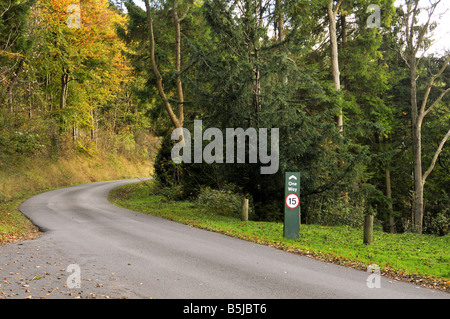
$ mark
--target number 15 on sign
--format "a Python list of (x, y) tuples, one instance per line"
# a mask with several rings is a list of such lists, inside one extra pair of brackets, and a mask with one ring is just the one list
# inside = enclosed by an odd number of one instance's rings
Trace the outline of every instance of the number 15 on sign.
[(289, 194), (286, 198), (286, 204), (288, 208), (293, 209), (297, 208), (300, 202), (298, 195), (294, 194)]

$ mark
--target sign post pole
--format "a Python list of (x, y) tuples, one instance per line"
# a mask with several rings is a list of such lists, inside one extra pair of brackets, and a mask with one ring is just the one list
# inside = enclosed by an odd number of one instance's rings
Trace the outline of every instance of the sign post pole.
[(291, 239), (299, 238), (300, 224), (300, 172), (285, 172), (285, 192), (284, 215), (284, 223), (283, 234), (284, 238)]

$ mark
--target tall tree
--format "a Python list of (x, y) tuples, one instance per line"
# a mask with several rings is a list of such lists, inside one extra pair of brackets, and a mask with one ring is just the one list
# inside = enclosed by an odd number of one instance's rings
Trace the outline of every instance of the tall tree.
[[(191, 4), (189, 1), (185, 1), (184, 6), (184, 13), (180, 8), (180, 1), (176, 0), (173, 0), (171, 8), (172, 10), (173, 24), (175, 31), (175, 61), (176, 83), (178, 111), (178, 117), (175, 113), (169, 100), (168, 94), (164, 89), (164, 85), (162, 76), (160, 72), (160, 68), (156, 60), (155, 51), (156, 42), (154, 33), (152, 9), (148, 0), (144, 0), (146, 9), (147, 17), (148, 36), (150, 43), (150, 51), (151, 67), (156, 79), (156, 83), (159, 94), (164, 104), (170, 119), (175, 127), (175, 128), (179, 129), (183, 128), (184, 118), (184, 100), (183, 87), (181, 79), (181, 64), (182, 60), (181, 51), (182, 46), (181, 23), (186, 17), (189, 11)], [(183, 139), (182, 129), (180, 132), (180, 141), (184, 140)]]
[[(341, 91), (341, 82), (339, 64), (338, 42), (337, 27), (337, 18), (340, 7), (344, 0), (338, 0), (336, 4), (334, 0), (329, 0), (327, 7), (328, 21), (331, 52), (331, 62), (332, 74), (334, 85), (336, 91)], [(338, 129), (342, 132), (344, 127), (343, 118), (343, 110), (339, 108), (339, 112), (337, 116), (337, 125)]]
[[(441, 91), (440, 95), (433, 100), (435, 101), (430, 101), (430, 94), (433, 89), (441, 89), (436, 87), (439, 79), (450, 63), (450, 56), (447, 57), (439, 71), (431, 77), (426, 87), (421, 103), (419, 103), (417, 82), (420, 72), (421, 63), (426, 52), (430, 44), (430, 33), (436, 25), (432, 20), (435, 15), (436, 10), (441, 0), (430, 1), (430, 6), (426, 8), (421, 7), (418, 0), (406, 0), (404, 4), (405, 11), (403, 16), (404, 36), (404, 42), (405, 46), (402, 55), (410, 71), (411, 105), (411, 119), (413, 146), (414, 184), (414, 231), (418, 233), (422, 233), (424, 213), (424, 188), (426, 180), (433, 170), (437, 160), (445, 144), (450, 137), (450, 129), (442, 139), (437, 149), (427, 170), (423, 172), (422, 135), (422, 127), (425, 117), (436, 108), (448, 92), (450, 92), (450, 88)], [(426, 12), (426, 21), (424, 25), (419, 24), (419, 14)], [(442, 83), (438, 86), (448, 86), (448, 83)]]

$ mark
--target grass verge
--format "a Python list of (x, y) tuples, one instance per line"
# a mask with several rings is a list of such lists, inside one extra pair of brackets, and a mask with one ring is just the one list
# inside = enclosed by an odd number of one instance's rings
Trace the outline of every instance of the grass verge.
[(22, 196), (13, 200), (0, 204), (0, 245), (1, 245), (16, 241), (32, 239), (38, 236), (40, 233), (37, 227), (31, 223), (32, 222), (20, 212), (18, 208), (22, 202), (38, 193), (30, 193), (30, 194)]
[(346, 227), (328, 227), (316, 225), (302, 225), (299, 239), (284, 239), (283, 234), (283, 223), (253, 221), (243, 222), (239, 219), (206, 212), (200, 207), (194, 203), (185, 201), (167, 201), (164, 196), (159, 196), (152, 183), (146, 182), (123, 186), (112, 191), (109, 197), (110, 201), (116, 205), (144, 213), (150, 214), (192, 226), (221, 233), (253, 242), (270, 246), (290, 252), (349, 267), (365, 270), (371, 264), (378, 264), (383, 275), (397, 281), (405, 281), (430, 288), (450, 292), (450, 236), (441, 237), (408, 233), (402, 234), (390, 234), (378, 231), (374, 231), (374, 240), (372, 245), (363, 245), (362, 230)]

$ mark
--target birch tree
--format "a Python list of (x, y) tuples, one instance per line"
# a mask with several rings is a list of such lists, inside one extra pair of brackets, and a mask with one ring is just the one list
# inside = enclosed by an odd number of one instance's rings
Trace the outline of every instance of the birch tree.
[[(341, 85), (339, 65), (338, 43), (337, 32), (337, 17), (340, 5), (342, 4), (344, 0), (340, 0), (335, 4), (335, 0), (330, 0), (328, 4), (327, 8), (329, 27), (329, 33), (331, 48), (331, 60), (332, 74), (334, 85), (336, 91), (341, 91)], [(337, 117), (337, 124), (339, 131), (343, 132), (343, 113), (342, 109), (339, 109)]]

